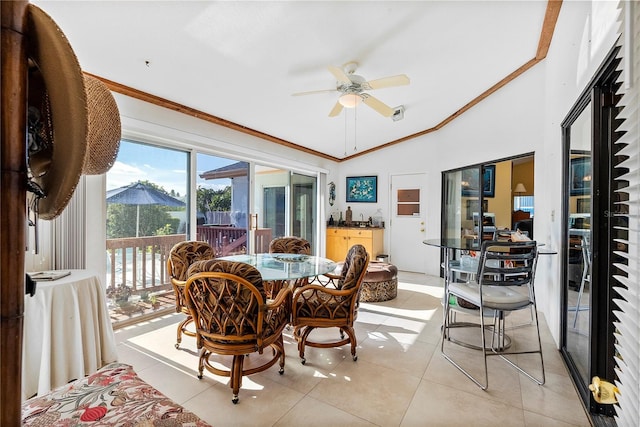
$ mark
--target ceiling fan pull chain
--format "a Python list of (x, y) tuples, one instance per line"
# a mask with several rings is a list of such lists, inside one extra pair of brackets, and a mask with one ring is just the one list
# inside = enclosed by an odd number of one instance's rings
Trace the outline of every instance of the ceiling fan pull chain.
[(356, 139), (357, 133), (357, 108), (354, 108), (354, 152), (357, 151), (357, 137)]
[(345, 111), (344, 118), (345, 116), (344, 139), (344, 155), (346, 158), (347, 154), (347, 115)]

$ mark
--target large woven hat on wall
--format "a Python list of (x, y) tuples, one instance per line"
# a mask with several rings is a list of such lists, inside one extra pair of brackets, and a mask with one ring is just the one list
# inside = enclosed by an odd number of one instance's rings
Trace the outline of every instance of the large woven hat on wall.
[(32, 182), (41, 188), (43, 197), (31, 196), (31, 200), (41, 219), (50, 220), (60, 215), (73, 195), (81, 174), (103, 174), (112, 166), (118, 153), (121, 135), (120, 117), (116, 103), (110, 91), (100, 80), (83, 74), (74, 52), (63, 32), (47, 14), (36, 6), (29, 4), (29, 42), (28, 55), (29, 59), (28, 164)]
[(88, 125), (87, 148), (82, 173), (88, 175), (96, 175), (106, 173), (113, 165), (118, 153), (121, 137), (121, 125), (119, 111), (113, 95), (103, 82), (93, 77), (84, 75), (87, 99), (88, 115)]
[(41, 219), (52, 219), (58, 216), (67, 205), (78, 183), (85, 157), (88, 125), (87, 106), (83, 75), (77, 59), (66, 37), (52, 19), (38, 7), (30, 4), (28, 10), (28, 32), (29, 40), (28, 55), (30, 63), (29, 80), (29, 133), (28, 162), (33, 182), (40, 186), (45, 196), (39, 201), (37, 209)]

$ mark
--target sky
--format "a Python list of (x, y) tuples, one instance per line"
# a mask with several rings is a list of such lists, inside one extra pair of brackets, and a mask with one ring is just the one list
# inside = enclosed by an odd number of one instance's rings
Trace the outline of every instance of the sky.
[[(162, 187), (170, 194), (172, 190), (182, 198), (186, 193), (188, 183), (187, 179), (188, 163), (189, 156), (187, 152), (156, 147), (122, 140), (118, 155), (114, 165), (107, 174), (107, 190), (122, 187), (138, 181), (150, 181)], [(220, 189), (231, 184), (230, 179), (210, 180), (204, 180), (199, 177), (200, 173), (238, 162), (237, 161), (209, 155), (197, 154), (197, 170), (196, 185), (209, 188)]]

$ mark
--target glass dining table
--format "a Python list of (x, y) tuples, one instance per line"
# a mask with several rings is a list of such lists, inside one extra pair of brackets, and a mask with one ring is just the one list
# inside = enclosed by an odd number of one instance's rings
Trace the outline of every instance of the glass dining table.
[[(443, 264), (445, 283), (448, 285), (453, 278), (452, 275), (454, 271), (472, 274), (477, 270), (477, 263), (465, 263), (463, 259), (459, 262), (454, 262), (455, 255), (455, 251), (481, 251), (482, 243), (481, 239), (459, 238), (436, 238), (423, 240), (424, 245), (438, 247), (443, 250)], [(538, 242), (538, 255), (550, 255), (557, 254), (557, 251), (544, 248), (545, 244)]]
[(442, 266), (444, 270), (445, 285), (449, 284), (452, 277), (452, 260), (454, 259), (456, 250), (467, 251), (481, 251), (481, 240), (477, 239), (459, 238), (437, 238), (433, 239), (427, 239), (423, 241), (424, 245), (442, 248), (444, 261)]
[(264, 281), (291, 281), (304, 278), (318, 276), (335, 271), (337, 264), (332, 260), (318, 256), (299, 254), (271, 253), (261, 253), (257, 254), (245, 254), (226, 256), (217, 259), (246, 263), (255, 267), (260, 273)]

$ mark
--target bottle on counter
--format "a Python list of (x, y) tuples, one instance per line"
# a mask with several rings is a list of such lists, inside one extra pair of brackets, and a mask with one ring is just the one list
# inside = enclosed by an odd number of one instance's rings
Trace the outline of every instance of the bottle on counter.
[(347, 226), (351, 226), (352, 224), (352, 211), (350, 207), (351, 206), (349, 206), (346, 211), (345, 216), (346, 224)]
[(340, 210), (340, 215), (338, 223), (338, 225), (343, 225), (343, 216), (341, 211)]
[(334, 225), (334, 219), (331, 213), (330, 215), (330, 219), (329, 217), (328, 223), (330, 226)]
[(374, 228), (375, 227), (383, 227), (383, 221), (382, 210), (378, 208), (375, 214), (372, 219)]

